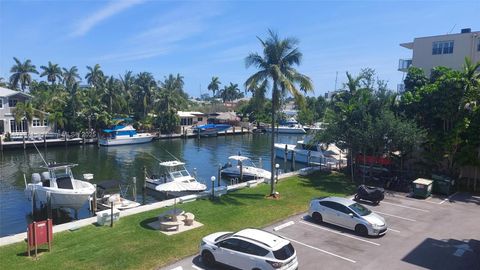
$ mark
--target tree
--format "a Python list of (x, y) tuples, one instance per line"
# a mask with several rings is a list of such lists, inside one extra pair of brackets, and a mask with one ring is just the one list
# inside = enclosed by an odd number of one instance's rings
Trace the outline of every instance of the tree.
[[(313, 90), (311, 79), (307, 76), (300, 73), (293, 66), (300, 65), (302, 54), (296, 46), (298, 41), (292, 38), (280, 39), (277, 34), (269, 30), (269, 36), (264, 40), (258, 38), (264, 51), (262, 56), (257, 53), (251, 53), (245, 58), (246, 67), (254, 66), (259, 70), (246, 80), (245, 85), (246, 89), (252, 89), (262, 84), (267, 84), (267, 81), (271, 81), (272, 91), (272, 103), (271, 120), (272, 130), (275, 125), (276, 115), (278, 108), (279, 100), (282, 94), (288, 92), (298, 99), (301, 94), (296, 84), (300, 85), (300, 90), (305, 92)], [(275, 196), (275, 183), (274, 175), (275, 167), (274, 132), (271, 132), (271, 188), (270, 192), (271, 196)]]
[(131, 112), (131, 105), (134, 93), (134, 76), (132, 75), (132, 71), (128, 71), (126, 72), (125, 72), (124, 76), (120, 76), (120, 80), (123, 94), (126, 106), (126, 111), (129, 116)]
[(34, 108), (31, 102), (27, 101), (25, 102), (18, 102), (13, 110), (13, 115), (17, 124), (21, 123), (22, 119), (25, 119), (27, 122), (29, 128), (32, 121), (33, 121), (33, 117), (37, 115), (38, 114), (36, 110)]
[(77, 85), (77, 80), (80, 80), (81, 78), (78, 73), (78, 68), (75, 66), (74, 66), (69, 69), (65, 68), (63, 68), (63, 81), (67, 89), (71, 89), (76, 83)]
[(28, 59), (24, 62), (23, 63), (16, 58), (15, 57), (13, 58), (16, 63), (11, 69), (10, 72), (13, 73), (10, 77), (10, 84), (12, 88), (18, 88), (18, 84), (20, 83), (21, 89), (24, 93), (25, 91), (25, 87), (30, 85), (32, 81), (31, 74), (31, 73), (38, 74), (38, 72), (36, 69), (35, 65), (32, 65), (30, 59)]
[(87, 67), (88, 72), (85, 77), (86, 80), (87, 78), (87, 82), (90, 86), (95, 87), (99, 87), (99, 85), (103, 82), (104, 78), (104, 74), (99, 64), (96, 64), (94, 67), (88, 66)]
[(220, 89), (219, 86), (222, 83), (219, 80), (219, 78), (214, 76), (215, 77), (212, 77), (211, 81), (208, 86), (208, 90), (212, 91), (212, 97), (215, 98), (216, 96), (216, 92)]
[(56, 83), (55, 82), (58, 78), (58, 80), (62, 80), (62, 71), (58, 64), (54, 64), (49, 61), (48, 64), (48, 66), (40, 66), (40, 68), (44, 71), (40, 74), (40, 78), (41, 77), (47, 76), (47, 81), (51, 82), (52, 85)]
[(141, 72), (136, 76), (135, 83), (136, 88), (134, 97), (135, 103), (135, 108), (137, 113), (142, 111), (142, 118), (145, 118), (150, 110), (152, 105), (153, 96), (157, 86), (154, 78), (152, 74), (147, 72)]
[(224, 103), (227, 101), (231, 101), (237, 99), (245, 97), (238, 87), (238, 84), (234, 84), (230, 82), (231, 83), (227, 86), (223, 86), (225, 87), (220, 91), (218, 95), (221, 97)]

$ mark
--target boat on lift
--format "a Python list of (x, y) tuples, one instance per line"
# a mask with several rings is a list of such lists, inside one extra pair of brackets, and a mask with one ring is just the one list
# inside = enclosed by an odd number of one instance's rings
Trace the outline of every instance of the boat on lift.
[(231, 178), (243, 178), (243, 180), (262, 179), (271, 179), (271, 172), (267, 170), (260, 168), (256, 167), (253, 161), (249, 158), (245, 156), (235, 155), (228, 158), (229, 162), (222, 167), (221, 172), (222, 175)]
[(180, 187), (181, 185), (181, 190), (168, 192), (168, 194), (176, 197), (188, 195), (201, 192), (206, 190), (207, 188), (205, 184), (201, 183), (191, 175), (185, 167), (185, 163), (177, 160), (161, 162), (158, 164), (164, 169), (165, 173), (159, 177), (151, 176), (146, 178), (146, 186), (147, 188), (161, 192), (163, 191), (162, 185), (166, 185), (170, 182), (176, 182)]
[(340, 163), (346, 164), (346, 154), (334, 144), (311, 143), (311, 139), (307, 137), (305, 140), (300, 140), (295, 144), (291, 144), (275, 143), (274, 145), (276, 157), (281, 159), (285, 158), (285, 153), (287, 156), (287, 160), (292, 160), (292, 153), (295, 153), (295, 161), (301, 163), (314, 163), (327, 166), (329, 165), (336, 166)]
[(110, 129), (104, 129), (103, 132), (105, 135), (99, 139), (99, 145), (104, 146), (111, 146), (122, 145), (135, 144), (146, 143), (152, 141), (155, 136), (149, 133), (137, 133), (135, 129), (132, 125), (117, 125)]
[[(274, 132), (277, 132), (283, 134), (306, 134), (306, 131), (302, 125), (297, 122), (294, 118), (290, 118), (289, 120), (282, 123), (277, 127), (274, 128)], [(273, 128), (270, 127), (266, 128), (266, 132), (271, 132)]]
[(31, 183), (26, 184), (25, 193), (26, 197), (31, 201), (34, 195), (36, 201), (37, 199), (40, 203), (47, 204), (49, 195), (50, 195), (51, 208), (70, 208), (76, 210), (80, 209), (90, 198), (95, 191), (95, 187), (90, 182), (75, 179), (72, 172), (71, 168), (77, 166), (77, 164), (63, 163), (51, 163), (46, 166), (47, 171), (40, 173), (33, 173), (31, 179)]

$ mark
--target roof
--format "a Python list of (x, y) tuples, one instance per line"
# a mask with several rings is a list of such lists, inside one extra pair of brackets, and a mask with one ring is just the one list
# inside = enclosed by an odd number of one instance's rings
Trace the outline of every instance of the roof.
[(290, 242), (287, 240), (269, 232), (263, 230), (250, 228), (248, 228), (237, 232), (232, 236), (234, 237), (238, 237), (250, 240), (252, 242), (256, 242), (262, 244), (275, 250), (279, 247), (282, 247)]
[(355, 202), (349, 199), (338, 197), (328, 197), (320, 199), (322, 201), (330, 201), (335, 202), (341, 204), (345, 206), (349, 206)]
[(185, 165), (185, 163), (178, 161), (174, 160), (176, 161), (168, 161), (159, 163), (159, 165), (167, 167), (172, 167), (176, 166)]
[(235, 156), (233, 156), (228, 157), (228, 159), (236, 160), (240, 161), (249, 160), (251, 159), (245, 156), (234, 155)]
[(411, 42), (406, 42), (408, 43), (401, 43), (400, 46), (408, 49), (413, 49), (413, 44), (415, 43)]
[[(235, 120), (239, 119), (235, 112), (219, 112), (221, 113), (217, 113), (216, 119), (223, 120)], [(211, 116), (214, 116), (212, 113)]]
[(182, 111), (179, 111), (176, 113), (180, 116), (178, 117), (191, 117), (204, 116), (207, 115), (201, 112)]
[(31, 96), (23, 92), (18, 91), (9, 89), (8, 88), (0, 87), (0, 97), (7, 97), (17, 95), (17, 94), (22, 95), (26, 97), (31, 97)]

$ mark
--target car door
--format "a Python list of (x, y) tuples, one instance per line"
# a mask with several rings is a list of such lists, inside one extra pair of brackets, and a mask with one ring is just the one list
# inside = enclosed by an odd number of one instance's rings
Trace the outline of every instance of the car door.
[(330, 223), (336, 223), (335, 218), (335, 210), (332, 208), (334, 207), (333, 202), (327, 201), (321, 201), (320, 203), (319, 201), (321, 211), (319, 211), (322, 215), (323, 221)]
[(339, 204), (338, 203), (338, 207), (339, 213), (337, 217), (338, 217), (338, 221), (340, 226), (350, 229), (354, 229), (357, 222), (356, 218), (357, 216), (356, 214), (347, 207), (343, 205)]
[(245, 250), (249, 243), (239, 239), (234, 238), (230, 238), (220, 242), (218, 245), (219, 247), (215, 255), (215, 259), (219, 262), (240, 269), (247, 269), (251, 263), (248, 258), (248, 254), (245, 253)]

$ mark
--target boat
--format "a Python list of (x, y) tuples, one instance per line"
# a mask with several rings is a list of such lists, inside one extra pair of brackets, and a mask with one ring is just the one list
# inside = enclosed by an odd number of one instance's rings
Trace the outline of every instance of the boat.
[(226, 124), (205, 124), (207, 125), (203, 125), (194, 127), (193, 132), (197, 134), (199, 133), (201, 137), (202, 136), (217, 136), (219, 131), (220, 132), (227, 130), (233, 126)]
[(177, 160), (172, 161), (167, 161), (159, 163), (160, 166), (163, 167), (166, 172), (162, 176), (158, 177), (154, 176), (146, 177), (145, 183), (147, 188), (161, 192), (165, 192), (164, 191), (163, 185), (167, 185), (171, 182), (177, 182), (181, 188), (177, 191), (172, 191), (168, 192), (169, 195), (177, 197), (188, 195), (194, 193), (198, 193), (206, 190), (206, 185), (197, 181), (188, 171), (185, 167), (185, 163)]
[(295, 161), (301, 163), (310, 163), (322, 165), (327, 166), (336, 166), (340, 163), (346, 163), (346, 153), (343, 153), (338, 147), (333, 144), (328, 145), (319, 143), (310, 143), (311, 139), (307, 138), (304, 140), (300, 140), (295, 144), (274, 143), (276, 157), (279, 158), (284, 159), (286, 153), (287, 160), (292, 160), (292, 153), (295, 153)]
[(117, 125), (110, 129), (104, 129), (105, 136), (99, 139), (99, 145), (104, 146), (126, 145), (131, 144), (135, 144), (146, 143), (152, 141), (154, 137), (151, 133), (137, 133), (135, 129), (130, 125)]
[[(273, 129), (275, 132), (285, 134), (306, 134), (306, 131), (302, 125), (297, 122), (294, 118), (290, 118), (289, 120), (282, 123), (277, 127)], [(270, 127), (266, 128), (266, 132), (271, 132), (273, 128)]]
[(125, 198), (129, 188), (128, 184), (122, 181), (112, 180), (106, 180), (108, 181), (103, 181), (97, 184), (97, 207), (101, 209), (111, 209), (111, 204), (113, 201), (113, 207), (119, 210), (124, 210), (140, 206), (140, 203), (130, 200)]
[[(232, 178), (243, 178), (242, 180), (260, 179), (262, 178), (267, 179), (271, 179), (271, 172), (261, 168), (257, 168), (251, 159), (247, 157), (238, 155), (234, 155), (229, 157), (229, 162), (223, 166), (221, 170), (221, 174), (227, 177)], [(241, 170), (243, 175), (241, 176)]]
[(30, 200), (35, 196), (35, 200), (47, 205), (48, 201), (48, 194), (50, 194), (50, 202), (52, 208), (71, 208), (78, 211), (90, 198), (95, 191), (95, 187), (90, 182), (75, 179), (71, 170), (71, 168), (77, 166), (77, 164), (61, 163), (52, 163), (45, 167), (48, 171), (40, 173), (32, 173), (32, 183), (26, 184), (25, 193), (26, 197)]

